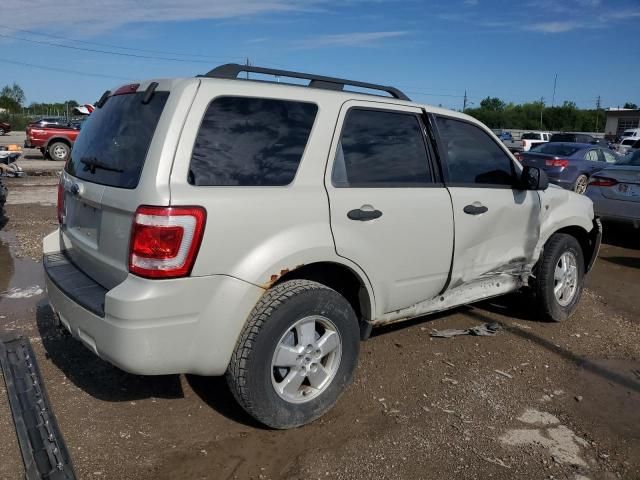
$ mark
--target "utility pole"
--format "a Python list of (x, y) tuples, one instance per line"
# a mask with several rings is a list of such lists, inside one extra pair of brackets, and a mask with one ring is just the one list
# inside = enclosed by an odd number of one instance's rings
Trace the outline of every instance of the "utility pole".
[(598, 132), (599, 115), (599, 111), (601, 107), (601, 98), (600, 94), (597, 98), (596, 103), (596, 114), (595, 131)]
[[(248, 57), (246, 57), (246, 67), (249, 67), (250, 66), (250, 62)], [(247, 70), (246, 74), (246, 78), (248, 81), (249, 77), (249, 73)]]
[(544, 97), (541, 97), (540, 100), (541, 107), (540, 112), (540, 130), (544, 129), (543, 128), (543, 117), (544, 101)]
[(558, 75), (557, 73), (555, 74), (553, 92), (552, 103), (551, 107), (553, 107), (555, 106), (555, 102), (556, 88)]
[(463, 108), (463, 113), (465, 112), (467, 104), (467, 93), (466, 88), (464, 93)]

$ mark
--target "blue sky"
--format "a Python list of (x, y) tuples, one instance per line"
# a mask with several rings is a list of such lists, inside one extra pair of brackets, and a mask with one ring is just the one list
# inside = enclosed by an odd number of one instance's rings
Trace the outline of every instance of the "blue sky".
[[(621, 105), (628, 100), (640, 104), (640, 63), (636, 60), (640, 45), (640, 0), (453, 0), (445, 2), (426, 0), (139, 0), (134, 3), (126, 0), (29, 0), (5, 0), (0, 5), (0, 86), (16, 80), (26, 91), (27, 101), (61, 101), (72, 98), (82, 103), (95, 101), (104, 90), (133, 79), (195, 75), (221, 63), (242, 62), (247, 56), (252, 63), (389, 84), (402, 88), (416, 101), (460, 109), (465, 89), (474, 105), (488, 95), (519, 103), (544, 98), (548, 104), (552, 102), (554, 74), (558, 73), (556, 104), (568, 99), (583, 107), (593, 107), (599, 94), (605, 107)], [(94, 50), (116, 52), (121, 55), (101, 53)]]

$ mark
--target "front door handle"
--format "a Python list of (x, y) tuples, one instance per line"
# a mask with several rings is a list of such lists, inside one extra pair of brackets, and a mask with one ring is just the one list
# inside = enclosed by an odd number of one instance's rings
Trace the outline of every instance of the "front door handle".
[(466, 206), (465, 206), (463, 210), (466, 214), (474, 215), (478, 215), (484, 213), (488, 211), (488, 207), (481, 205), (477, 205), (471, 204)]
[(359, 221), (364, 221), (373, 220), (378, 218), (382, 216), (382, 212), (375, 209), (371, 210), (355, 209), (347, 212), (347, 217), (352, 220)]

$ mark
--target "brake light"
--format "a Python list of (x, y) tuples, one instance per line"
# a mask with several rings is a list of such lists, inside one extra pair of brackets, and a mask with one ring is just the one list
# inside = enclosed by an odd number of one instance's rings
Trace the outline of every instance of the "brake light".
[(522, 161), (523, 157), (521, 153), (522, 152), (515, 152), (514, 154), (515, 158), (519, 161)]
[(565, 159), (550, 159), (545, 161), (546, 165), (547, 166), (556, 167), (560, 167), (564, 168), (568, 167), (569, 163), (569, 160)]
[(62, 178), (58, 184), (57, 197), (57, 215), (59, 224), (62, 224), (64, 220), (64, 188)]
[(126, 94), (136, 93), (137, 90), (139, 86), (139, 84), (135, 83), (137, 84), (132, 84), (124, 85), (118, 88), (112, 95), (113, 96), (121, 95)]
[(202, 239), (206, 218), (206, 211), (201, 207), (163, 207), (139, 206), (135, 214), (131, 237), (129, 264), (130, 272), (146, 278), (175, 278), (189, 275), (195, 261)]
[(611, 178), (594, 176), (590, 179), (589, 184), (595, 186), (601, 186), (605, 187), (614, 186), (620, 183), (616, 180)]

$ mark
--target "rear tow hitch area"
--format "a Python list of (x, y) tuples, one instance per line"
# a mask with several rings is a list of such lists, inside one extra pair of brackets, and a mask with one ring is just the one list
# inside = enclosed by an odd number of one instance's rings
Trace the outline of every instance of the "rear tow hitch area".
[(0, 339), (0, 363), (3, 373), (18, 440), (25, 467), (25, 479), (30, 480), (72, 480), (76, 478), (70, 457), (49, 402), (31, 344), (27, 338), (20, 337), (9, 339)]

